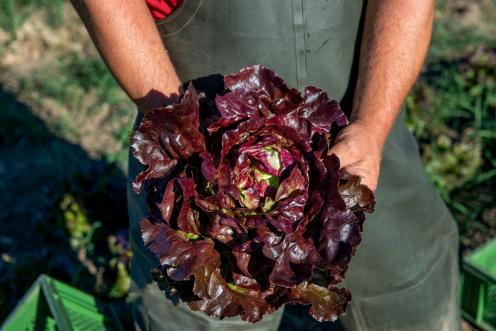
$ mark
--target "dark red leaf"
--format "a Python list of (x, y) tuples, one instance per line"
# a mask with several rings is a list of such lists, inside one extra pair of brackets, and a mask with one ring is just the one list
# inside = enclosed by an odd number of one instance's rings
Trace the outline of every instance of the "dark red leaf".
[(275, 74), (272, 70), (260, 65), (253, 66), (244, 68), (237, 73), (232, 75), (225, 76), (224, 82), (226, 87), (243, 102), (259, 110), (263, 116), (269, 116), (270, 112), (279, 113), (283, 113), (292, 109), (301, 102), (302, 98), (298, 90), (293, 88), (288, 88), (282, 79)]
[(233, 273), (233, 278), (235, 285), (256, 291), (260, 291), (260, 286), (255, 279), (247, 277), (241, 274)]
[(198, 152), (205, 149), (205, 144), (204, 137), (199, 130), (199, 96), (191, 85), (182, 99), (180, 104), (173, 105), (166, 107), (153, 109), (146, 112), (139, 127), (133, 134), (130, 145), (133, 156), (141, 163), (146, 166), (145, 170), (138, 175), (133, 183), (133, 187), (136, 193), (139, 193), (142, 184), (144, 180), (157, 178), (167, 176), (176, 165), (178, 159), (188, 159), (194, 152)]
[(348, 122), (336, 101), (330, 99), (324, 91), (314, 87), (307, 87), (303, 96), (295, 88), (290, 88), (271, 70), (256, 64), (224, 78), (224, 85), (217, 79), (213, 93), (206, 80), (195, 80), (195, 84), (207, 94), (198, 95), (191, 85), (178, 104), (148, 111), (131, 139), (133, 155), (146, 167), (136, 178), (133, 185), (136, 192), (145, 187), (151, 214), (141, 221), (142, 236), (145, 244), (159, 259), (161, 266), (153, 270), (153, 278), (170, 299), (186, 301), (191, 308), (220, 319), (235, 316), (253, 323), (287, 303), (310, 304), (310, 314), (318, 321), (334, 320), (344, 312), (351, 298), (349, 290), (333, 287), (343, 279), (349, 263), (361, 240), (365, 213), (373, 210), (375, 202), (372, 192), (356, 177), (341, 171), (339, 159), (334, 155), (328, 156), (331, 130)]
[(195, 185), (193, 178), (187, 177), (180, 177), (176, 179), (176, 180), (181, 188), (182, 190), (182, 195), (184, 200), (187, 201), (196, 196)]
[(294, 287), (302, 281), (310, 279), (311, 275), (307, 273), (304, 269), (296, 269), (291, 267), (291, 264), (307, 264), (311, 265), (320, 264), (321, 259), (317, 251), (311, 238), (306, 238), (296, 233), (285, 235), (283, 240), (275, 245), (265, 245), (263, 248), (264, 255), (270, 259), (275, 260), (276, 263), (269, 277), (269, 281), (274, 285), (286, 287)]
[(233, 220), (227, 217), (216, 214), (211, 219), (207, 229), (207, 233), (210, 237), (219, 241), (225, 244), (227, 244), (232, 241), (235, 235), (243, 232), (243, 229)]
[(339, 315), (343, 314), (351, 300), (351, 292), (347, 289), (332, 288), (328, 289), (314, 284), (310, 284), (307, 282), (303, 282), (295, 288), (288, 290), (287, 299), (290, 302), (310, 305), (309, 314), (316, 320), (320, 322), (329, 321), (336, 321)]
[(208, 296), (203, 296), (202, 300), (189, 302), (189, 306), (192, 310), (201, 311), (214, 318), (222, 319), (226, 317), (240, 316), (242, 320), (254, 323), (260, 320), (264, 314), (272, 312), (273, 310), (264, 299), (260, 292), (233, 284), (229, 286), (218, 272), (213, 272), (210, 277), (208, 284)]
[(371, 190), (366, 186), (361, 183), (361, 178), (357, 176), (353, 176), (348, 174), (342, 174), (340, 178), (341, 180), (338, 189), (339, 192), (346, 204), (347, 209), (359, 209), (368, 212), (373, 212), (375, 204), (375, 199), (373, 194)]
[(267, 214), (269, 221), (273, 225), (279, 230), (285, 233), (291, 233), (295, 231), (298, 223), (304, 217), (304, 209), (308, 199), (308, 191), (305, 189), (293, 191), (291, 196), (277, 202), (277, 207), (272, 211)]
[(145, 245), (156, 255), (162, 265), (168, 266), (167, 273), (168, 277), (176, 281), (182, 281), (187, 279), (192, 275), (209, 264), (216, 266), (220, 265), (220, 258), (219, 253), (215, 250), (213, 241), (209, 239), (191, 241), (183, 234), (171, 228), (165, 223), (153, 223), (148, 218), (144, 218), (140, 224)]
[(163, 195), (162, 201), (157, 205), (159, 209), (161, 212), (162, 219), (168, 223), (169, 223), (171, 217), (174, 209), (175, 203), (174, 180), (170, 180), (167, 184), (166, 189)]
[(328, 132), (335, 121), (338, 126), (344, 126), (348, 124), (348, 120), (346, 116), (339, 106), (338, 102), (329, 98), (326, 92), (322, 91), (322, 90), (312, 86), (305, 87), (304, 98), (304, 102), (297, 110), (297, 114), (299, 117), (307, 119), (309, 123), (313, 128), (313, 130), (321, 130)]
[(294, 167), (289, 176), (289, 177), (284, 180), (280, 185), (277, 191), (275, 198), (276, 201), (289, 197), (293, 192), (298, 191), (306, 191), (306, 183), (305, 178), (302, 174), (298, 167)]
[(188, 234), (200, 235), (199, 226), (199, 212), (191, 208), (191, 204), (189, 201), (185, 201), (182, 205), (177, 219), (177, 224), (178, 228)]
[(215, 181), (216, 174), (217, 170), (213, 160), (212, 157), (209, 152), (205, 150), (206, 151), (203, 151), (199, 154), (202, 160), (201, 168), (201, 172), (204, 178), (211, 183), (214, 183)]

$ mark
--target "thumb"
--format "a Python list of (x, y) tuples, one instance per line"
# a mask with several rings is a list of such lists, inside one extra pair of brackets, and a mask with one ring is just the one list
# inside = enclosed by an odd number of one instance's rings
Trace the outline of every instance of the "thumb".
[(344, 168), (350, 165), (352, 162), (351, 158), (349, 157), (349, 153), (348, 148), (343, 144), (337, 143), (331, 147), (328, 152), (328, 155), (334, 154), (339, 158), (340, 164), (340, 168)]

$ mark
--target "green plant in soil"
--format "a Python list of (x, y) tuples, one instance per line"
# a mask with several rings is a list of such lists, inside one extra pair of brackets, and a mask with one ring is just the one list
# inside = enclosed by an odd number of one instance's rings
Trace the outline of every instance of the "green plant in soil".
[(496, 187), (496, 41), (482, 35), (475, 29), (460, 29), (454, 32), (449, 20), (441, 20), (435, 27), (433, 43), (429, 59), (419, 79), (406, 101), (408, 116), (408, 126), (418, 139), (422, 158), (429, 176), (450, 208), (459, 224), (462, 248), (465, 252), (496, 236), (496, 196), (491, 188)]

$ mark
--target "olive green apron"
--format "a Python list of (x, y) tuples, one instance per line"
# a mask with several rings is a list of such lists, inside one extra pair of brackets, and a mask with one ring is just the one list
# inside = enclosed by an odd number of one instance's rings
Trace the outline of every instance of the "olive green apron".
[[(376, 211), (368, 217), (364, 227), (364, 239), (350, 265), (345, 284), (352, 289), (353, 302), (341, 322), (347, 330), (389, 330), (450, 331), (459, 329), (458, 301), (457, 228), (446, 207), (424, 173), (415, 140), (403, 124), (404, 114), (402, 110), (386, 143), (378, 186)], [(348, 111), (354, 85), (362, 19), (365, 6), (362, 1), (336, 0), (183, 0), (183, 4), (170, 16), (157, 24), (165, 45), (180, 77), (183, 81), (214, 73), (229, 74), (251, 64), (262, 64), (273, 69), (292, 86), (315, 85), (327, 91), (330, 96), (341, 101), (344, 109)], [(282, 316), (282, 309), (252, 326), (236, 318), (215, 321), (201, 313), (191, 311), (183, 304), (176, 307), (164, 299), (164, 295), (152, 281), (148, 271), (159, 262), (144, 246), (139, 232), (139, 221), (145, 210), (144, 198), (135, 196), (129, 186), (129, 209), (133, 252), (132, 269), (133, 286), (131, 296), (136, 327), (143, 330), (277, 330)], [(291, 320), (292, 329), (308, 329), (310, 320)], [(129, 181), (140, 171), (140, 166), (130, 158)]]

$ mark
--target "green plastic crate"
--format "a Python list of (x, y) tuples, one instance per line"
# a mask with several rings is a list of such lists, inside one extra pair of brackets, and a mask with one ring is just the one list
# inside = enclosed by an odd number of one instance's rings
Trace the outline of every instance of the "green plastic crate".
[(462, 266), (461, 289), (461, 300), (462, 316), (484, 331), (496, 331), (496, 238), (487, 244), (478, 249), (464, 259)]
[(0, 331), (55, 330), (67, 331), (78, 330), (123, 330), (111, 306), (104, 304), (90, 295), (45, 275), (38, 276), (38, 278), (2, 325)]

